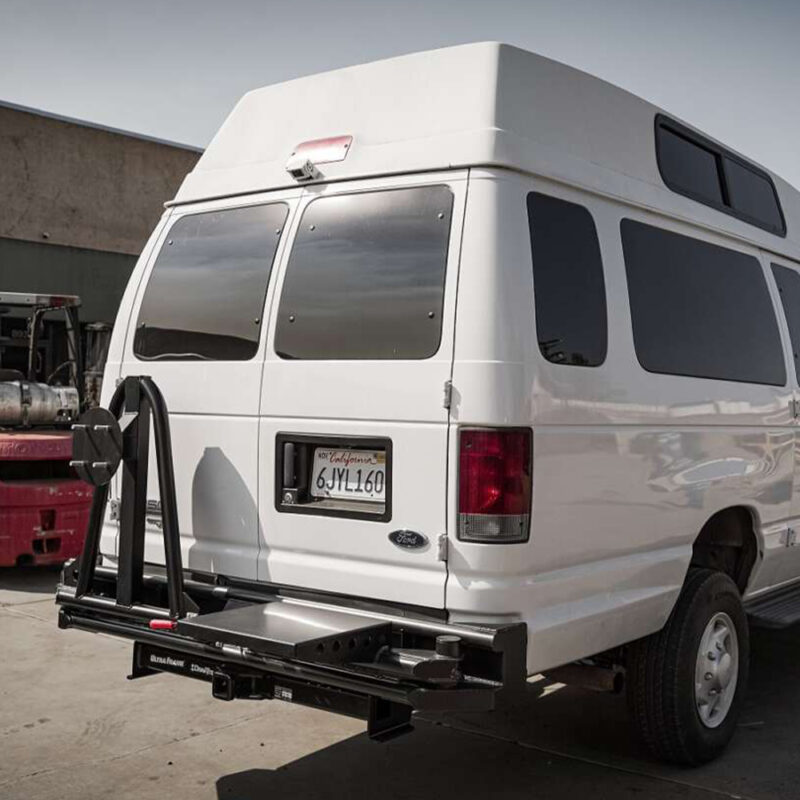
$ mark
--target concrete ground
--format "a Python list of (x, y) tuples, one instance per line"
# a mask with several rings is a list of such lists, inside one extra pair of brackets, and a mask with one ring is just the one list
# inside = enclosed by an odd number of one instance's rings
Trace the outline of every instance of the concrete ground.
[(754, 634), (753, 670), (748, 705), (732, 747), (723, 759), (698, 770), (675, 769), (653, 762), (630, 732), (622, 699), (539, 682), (531, 684), (529, 698), (511, 713), (418, 721), (416, 733), (383, 745), (368, 741), (361, 722), (279, 702), (215, 701), (207, 684), (165, 675), (127, 682), (131, 644), (101, 635), (57, 630), (52, 594), (58, 575), (52, 570), (0, 570), (0, 798), (7, 800), (127, 798), (191, 799), (298, 798), (302, 800), (448, 798), (610, 798), (706, 800), (735, 797), (768, 800), (800, 798), (800, 631)]

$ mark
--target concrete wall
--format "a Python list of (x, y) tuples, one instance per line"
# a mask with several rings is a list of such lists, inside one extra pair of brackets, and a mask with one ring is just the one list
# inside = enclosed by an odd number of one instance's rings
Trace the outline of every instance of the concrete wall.
[(162, 212), (164, 202), (172, 198), (186, 173), (190, 171), (199, 157), (198, 151), (41, 115), (0, 104), (0, 237), (137, 256)]
[(82, 298), (81, 320), (113, 323), (121, 296), (137, 257), (163, 210), (163, 204), (174, 196), (182, 180), (199, 158), (200, 151), (58, 118), (0, 103), (0, 289), (8, 291), (76, 294)]

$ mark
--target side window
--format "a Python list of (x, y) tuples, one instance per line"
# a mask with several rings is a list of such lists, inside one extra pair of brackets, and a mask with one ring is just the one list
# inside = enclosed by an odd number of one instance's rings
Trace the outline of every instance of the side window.
[(596, 228), (591, 214), (583, 206), (538, 193), (530, 193), (527, 198), (533, 265), (536, 325), (539, 348), (546, 360), (559, 364), (579, 366), (598, 366), (605, 360), (607, 349), (607, 311), (602, 262)]
[(765, 177), (734, 160), (725, 158), (725, 171), (731, 206), (740, 213), (769, 226), (776, 230), (780, 230), (783, 225), (783, 221), (775, 193), (771, 183)]
[(794, 270), (777, 264), (772, 264), (772, 270), (780, 295), (790, 335), (795, 367), (795, 376), (800, 380), (800, 285), (800, 274)]
[(761, 265), (755, 257), (624, 218), (621, 228), (636, 353), (642, 367), (650, 372), (782, 386), (786, 381), (783, 351), (777, 322)]
[(767, 173), (677, 122), (658, 114), (656, 121), (656, 153), (659, 170), (665, 183), (671, 190), (780, 236), (786, 236), (786, 228), (774, 182)]
[(677, 189), (685, 193), (714, 204), (723, 205), (723, 196), (717, 155), (667, 128), (661, 128), (660, 132), (659, 147), (659, 162), (665, 179)]
[(256, 354), (266, 292), (274, 258), (288, 210), (284, 203), (277, 203), (188, 215), (178, 220), (171, 228), (153, 267), (139, 313), (133, 347), (135, 356), (143, 360), (248, 360)]

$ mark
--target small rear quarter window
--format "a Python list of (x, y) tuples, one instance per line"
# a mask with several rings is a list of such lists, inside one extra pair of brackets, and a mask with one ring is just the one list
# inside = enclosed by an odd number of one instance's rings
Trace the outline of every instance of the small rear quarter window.
[(590, 212), (583, 206), (539, 193), (529, 193), (527, 201), (533, 265), (536, 330), (539, 348), (545, 358), (552, 363), (576, 366), (598, 366), (605, 361), (607, 347), (607, 318), (605, 289), (601, 256), (595, 224)]

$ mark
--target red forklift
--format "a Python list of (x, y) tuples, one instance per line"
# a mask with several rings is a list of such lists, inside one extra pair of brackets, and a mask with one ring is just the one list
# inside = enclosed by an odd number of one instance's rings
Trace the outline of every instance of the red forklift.
[(0, 292), (0, 359), (0, 566), (54, 564), (80, 555), (87, 526), (92, 494), (91, 487), (78, 479), (70, 466), (72, 451), (72, 425), (86, 406), (79, 314), (80, 299), (75, 296)]

